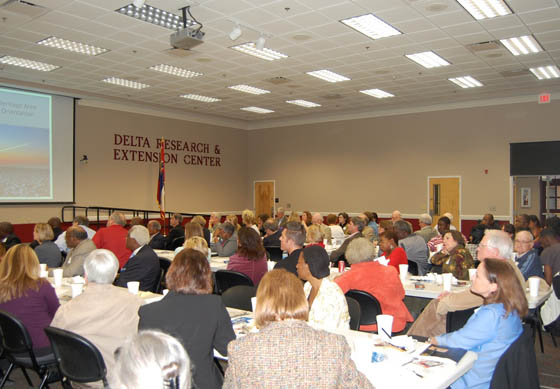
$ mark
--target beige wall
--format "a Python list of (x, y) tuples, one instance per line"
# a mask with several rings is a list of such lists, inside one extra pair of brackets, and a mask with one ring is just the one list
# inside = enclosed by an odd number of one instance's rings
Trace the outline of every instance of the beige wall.
[(510, 210), (509, 142), (558, 140), (559, 102), (543, 105), (524, 103), (420, 113), (336, 122), (322, 123), (253, 131), (249, 133), (249, 187), (254, 180), (276, 179), (276, 194), (282, 207), (289, 203), (292, 209), (303, 210), (360, 212), (366, 209), (388, 214), (395, 208), (406, 214), (418, 214), (427, 211), (427, 176), (461, 176), (462, 188), (462, 215), (481, 215), (489, 211), (498, 216), (508, 216)]

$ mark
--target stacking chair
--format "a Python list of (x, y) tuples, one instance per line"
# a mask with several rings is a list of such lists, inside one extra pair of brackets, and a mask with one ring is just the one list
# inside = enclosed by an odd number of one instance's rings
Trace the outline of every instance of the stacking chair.
[(39, 389), (48, 387), (48, 384), (59, 380), (59, 376), (56, 373), (56, 359), (52, 352), (42, 355), (37, 355), (33, 348), (31, 337), (24, 325), (18, 318), (4, 311), (0, 311), (0, 329), (1, 347), (3, 350), (3, 356), (7, 359), (10, 364), (0, 383), (0, 388), (3, 388), (14, 367), (21, 368), (29, 386), (34, 386), (26, 370), (31, 369), (37, 373), (41, 380)]
[(162, 293), (163, 288), (162, 287), (162, 283), (164, 279), (166, 271), (160, 267), (160, 274), (158, 280), (158, 281), (152, 291), (154, 293)]
[(224, 291), (221, 296), (225, 306), (227, 307), (234, 308), (247, 311), (252, 311), (251, 298), (256, 296), (256, 289), (254, 286), (240, 285), (236, 285), (238, 286), (233, 286)]
[(241, 285), (254, 286), (252, 280), (246, 275), (242, 273), (234, 271), (228, 270), (219, 270), (214, 273), (215, 275), (215, 288), (216, 294), (220, 295), (232, 286)]
[(463, 327), (474, 312), (475, 308), (469, 308), (469, 309), (458, 311), (448, 312), (446, 318), (446, 333), (457, 331)]
[(382, 314), (381, 307), (378, 300), (373, 296), (367, 292), (359, 290), (350, 290), (346, 293), (346, 297), (349, 297), (357, 301), (360, 307), (360, 316), (359, 325), (369, 325), (376, 324), (376, 316)]
[(273, 261), (277, 262), (281, 260), (282, 260), (283, 251), (280, 247), (274, 246), (269, 246), (265, 248), (268, 254), (270, 260)]
[(361, 314), (360, 303), (359, 305), (358, 301), (351, 297), (347, 296), (346, 297), (347, 305), (350, 318), (350, 329), (353, 330), (359, 330)]
[(178, 247), (182, 246), (183, 245), (185, 241), (185, 237), (178, 237), (174, 239), (173, 239), (170, 245), (169, 250), (174, 250)]
[(162, 293), (163, 289), (166, 289), (167, 287), (165, 279), (168, 270), (172, 262), (168, 260), (160, 257), (159, 260), (160, 268), (163, 272), (162, 276), (160, 281), (159, 288), (156, 293)]

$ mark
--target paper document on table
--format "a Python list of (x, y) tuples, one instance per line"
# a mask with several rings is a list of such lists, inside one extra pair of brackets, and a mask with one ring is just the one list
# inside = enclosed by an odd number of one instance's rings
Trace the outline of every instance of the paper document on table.
[(385, 266), (389, 266), (388, 265), (390, 261), (390, 260), (386, 258), (383, 256), (381, 256), (374, 260)]

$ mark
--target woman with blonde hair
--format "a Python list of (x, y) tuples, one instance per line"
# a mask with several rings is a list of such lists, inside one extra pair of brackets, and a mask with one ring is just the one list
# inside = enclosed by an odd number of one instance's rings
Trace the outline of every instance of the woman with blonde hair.
[(292, 212), (288, 218), (288, 222), (292, 222), (293, 221), (300, 223), (301, 223), (301, 219), (298, 213), (294, 211), (295, 212)]
[(50, 268), (60, 267), (62, 263), (62, 259), (60, 250), (56, 244), (51, 240), (55, 237), (51, 226), (46, 223), (37, 223), (34, 228), (33, 237), (40, 244), (34, 248), (40, 263), (45, 264)]
[[(193, 237), (200, 237), (204, 239), (203, 231), (201, 226), (197, 223), (193, 222), (188, 222), (190, 223), (186, 223), (184, 228), (185, 232), (185, 241), (182, 246), (176, 247), (175, 252), (176, 254), (181, 251), (186, 247), (185, 245), (188, 240)], [(208, 248), (208, 243), (207, 246)]]
[(255, 322), (260, 331), (235, 340), (228, 347), (229, 360), (223, 388), (248, 388), (257, 386), (265, 388), (290, 387), (338, 388), (372, 388), (371, 384), (363, 374), (359, 372), (351, 358), (351, 350), (343, 336), (312, 328), (306, 323), (308, 316), (308, 305), (301, 282), (296, 276), (283, 269), (277, 269), (267, 273), (262, 279), (257, 292), (257, 302), (255, 312)]
[(60, 304), (54, 289), (47, 280), (39, 277), (40, 268), (38, 259), (33, 249), (23, 244), (18, 244), (10, 249), (0, 263), (0, 309), (12, 314), (22, 321), (31, 336), (34, 349), (50, 348), (50, 343), (43, 330), (45, 327), (49, 326)]
[(200, 252), (207, 257), (208, 257), (209, 251), (208, 245), (205, 239), (199, 236), (193, 236), (185, 241), (184, 246), (183, 244), (184, 249), (192, 249), (196, 250)]
[(307, 240), (307, 245), (316, 245), (320, 246), (324, 248), (324, 245), (323, 241), (324, 237), (319, 226), (317, 225), (311, 225), (307, 230), (306, 236)]
[(258, 227), (255, 223), (255, 217), (253, 211), (249, 210), (250, 209), (245, 209), (242, 213), (242, 222), (243, 226), (250, 228), (253, 228), (260, 236), (260, 232)]

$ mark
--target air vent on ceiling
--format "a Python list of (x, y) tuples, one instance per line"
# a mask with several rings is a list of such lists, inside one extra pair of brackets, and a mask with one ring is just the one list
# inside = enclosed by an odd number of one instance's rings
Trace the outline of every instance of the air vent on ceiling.
[(484, 42), (476, 43), (464, 46), (472, 52), (484, 52), (492, 50), (499, 50), (504, 49), (502, 45), (495, 41), (487, 41), (489, 42)]
[(24, 16), (35, 18), (49, 11), (49, 9), (26, 1), (16, 0), (8, 0), (0, 3), (0, 8), (4, 11), (10, 12)]
[(291, 82), (291, 80), (281, 76), (277, 76), (279, 77), (275, 77), (268, 79), (263, 80), (267, 82), (277, 85), (285, 84)]
[(320, 96), (321, 97), (328, 100), (334, 100), (343, 98), (343, 96), (339, 94), (330, 94), (326, 95)]
[(504, 77), (516, 77), (520, 76), (531, 75), (530, 71), (527, 69), (518, 69), (520, 70), (517, 70), (503, 71), (499, 73)]

